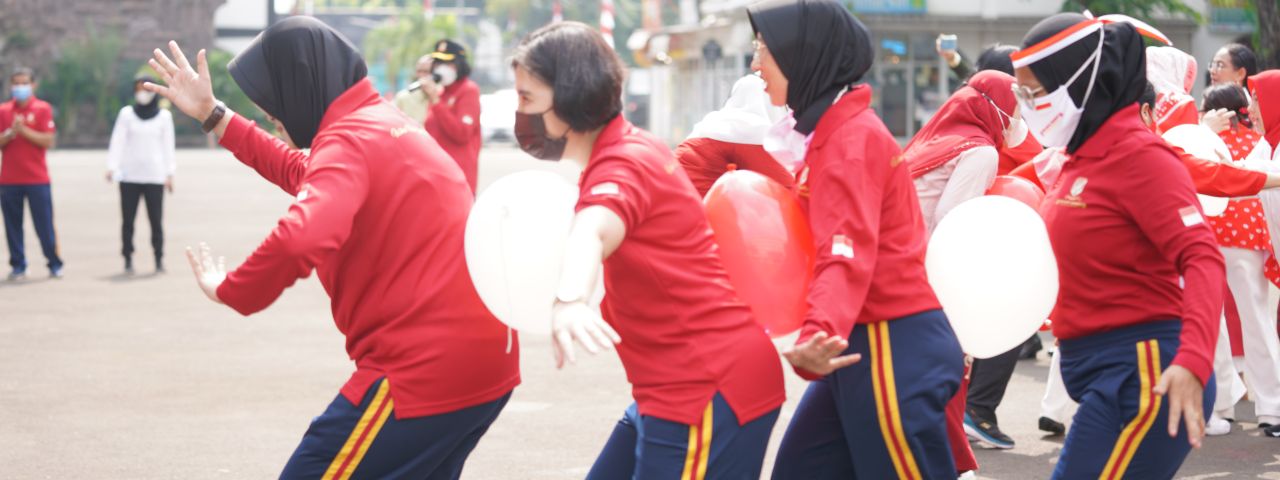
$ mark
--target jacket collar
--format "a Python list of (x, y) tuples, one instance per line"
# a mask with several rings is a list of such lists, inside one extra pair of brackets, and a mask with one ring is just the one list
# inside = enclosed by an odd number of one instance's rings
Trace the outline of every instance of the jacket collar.
[(812, 148), (821, 147), (831, 135), (850, 119), (868, 109), (873, 91), (870, 86), (864, 84), (854, 86), (841, 97), (836, 102), (825, 114), (816, 126), (811, 144)]
[(339, 119), (363, 107), (376, 104), (380, 101), (381, 97), (373, 85), (370, 79), (366, 77), (335, 98), (326, 111), (317, 130), (317, 134)]
[(1105, 157), (1116, 143), (1136, 132), (1149, 131), (1142, 122), (1139, 113), (1140, 105), (1135, 103), (1118, 111), (1106, 120), (1102, 125), (1075, 153), (1073, 157), (1093, 158), (1098, 157)]

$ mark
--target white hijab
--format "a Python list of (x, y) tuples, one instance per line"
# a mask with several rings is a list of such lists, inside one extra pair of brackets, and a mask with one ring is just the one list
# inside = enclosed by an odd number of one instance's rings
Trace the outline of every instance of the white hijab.
[(1157, 94), (1177, 92), (1184, 94), (1190, 94), (1196, 81), (1197, 69), (1196, 60), (1190, 55), (1173, 47), (1157, 46), (1152, 46), (1146, 48), (1147, 70), (1147, 76)]
[(786, 108), (772, 106), (765, 91), (765, 81), (753, 74), (748, 74), (735, 82), (729, 98), (720, 110), (709, 113), (693, 127), (688, 139), (699, 138), (706, 138), (729, 143), (756, 145), (762, 144), (766, 132), (786, 114)]
[(1158, 124), (1164, 125), (1171, 115), (1185, 104), (1194, 104), (1195, 100), (1190, 94), (1196, 80), (1197, 70), (1196, 60), (1190, 55), (1173, 47), (1153, 46), (1146, 48), (1147, 70), (1147, 78), (1152, 85), (1157, 97), (1153, 115)]

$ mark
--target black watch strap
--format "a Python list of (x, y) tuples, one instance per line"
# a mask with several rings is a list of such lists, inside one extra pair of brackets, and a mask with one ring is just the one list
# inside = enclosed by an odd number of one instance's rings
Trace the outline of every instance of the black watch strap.
[(225, 106), (222, 102), (218, 102), (208, 117), (206, 118), (202, 124), (202, 130), (206, 133), (211, 132), (221, 121), (226, 114), (227, 111)]

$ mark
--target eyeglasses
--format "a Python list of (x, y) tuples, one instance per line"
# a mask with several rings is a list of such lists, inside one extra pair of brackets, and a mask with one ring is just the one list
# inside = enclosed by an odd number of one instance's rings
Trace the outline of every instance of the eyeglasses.
[(1229, 69), (1228, 65), (1221, 61), (1213, 61), (1209, 66), (1209, 71), (1217, 71)]
[(1014, 83), (1011, 87), (1014, 94), (1019, 100), (1029, 104), (1033, 102), (1038, 93), (1042, 92), (1045, 90), (1043, 86), (1039, 86), (1033, 89), (1024, 85)]
[(769, 52), (768, 47), (761, 40), (757, 39), (752, 41), (752, 47), (756, 55), (765, 54)]

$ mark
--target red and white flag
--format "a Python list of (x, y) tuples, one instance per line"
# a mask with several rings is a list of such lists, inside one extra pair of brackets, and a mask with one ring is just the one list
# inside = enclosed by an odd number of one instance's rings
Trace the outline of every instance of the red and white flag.
[(844, 235), (834, 235), (832, 241), (831, 255), (845, 257), (850, 259), (854, 258), (853, 240)]
[(1178, 212), (1185, 227), (1190, 227), (1204, 223), (1204, 219), (1197, 207), (1193, 206), (1188, 206), (1180, 209)]

